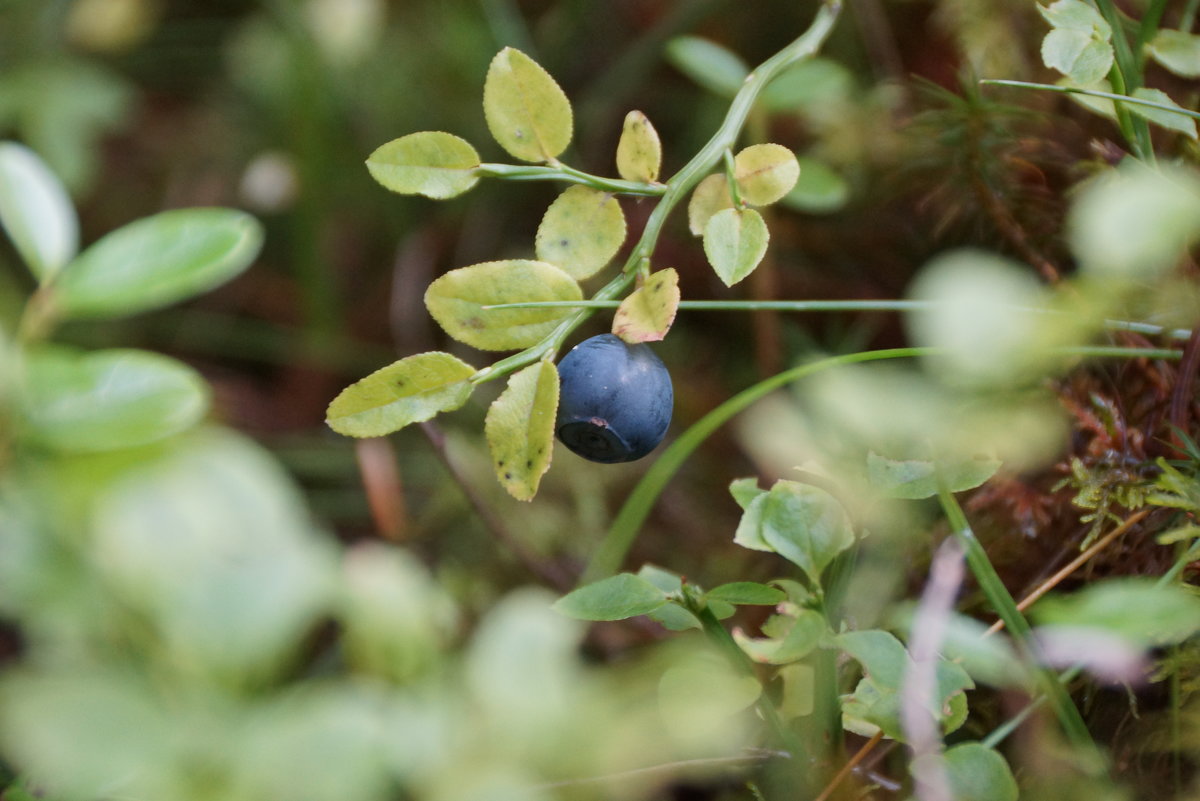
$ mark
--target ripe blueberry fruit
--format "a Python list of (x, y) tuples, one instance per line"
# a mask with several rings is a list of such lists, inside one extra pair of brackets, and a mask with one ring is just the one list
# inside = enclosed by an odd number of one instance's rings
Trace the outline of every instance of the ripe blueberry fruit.
[(669, 373), (661, 360), (646, 344), (629, 345), (615, 335), (603, 334), (586, 340), (575, 347), (559, 362), (560, 396), (556, 426), (557, 436), (570, 450), (592, 461), (607, 463), (632, 461), (647, 455), (663, 438), (670, 423), (673, 405), (673, 389)]

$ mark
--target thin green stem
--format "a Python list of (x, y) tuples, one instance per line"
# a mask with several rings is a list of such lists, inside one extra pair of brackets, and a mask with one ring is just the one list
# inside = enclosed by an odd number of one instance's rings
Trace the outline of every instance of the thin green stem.
[(555, 181), (583, 185), (602, 191), (629, 195), (654, 197), (663, 195), (667, 189), (665, 184), (637, 182), (591, 175), (564, 164), (550, 165), (516, 165), (485, 163), (475, 168), (474, 173), (477, 177), (498, 178), (513, 181)]
[(1200, 119), (1200, 112), (1121, 94), (1075, 87), (1002, 79), (983, 79), (980, 84), (1017, 87), (1068, 94), (1078, 94), (1093, 97), (1102, 98), (1124, 103), (1156, 109), (1186, 116), (1196, 119)]
[(743, 203), (739, 188), (736, 179), (736, 171), (733, 154), (731, 148), (726, 148), (722, 156), (723, 166), (725, 172), (727, 185), (731, 200), (735, 208), (743, 208)]
[(1140, 71), (1144, 71), (1145, 58), (1144, 47), (1154, 36), (1158, 31), (1168, 0), (1150, 0), (1138, 28), (1137, 35), (1133, 50)]
[[(1142, 84), (1141, 60), (1132, 48), (1126, 35), (1121, 15), (1112, 0), (1095, 0), (1097, 6), (1111, 28), (1115, 62), (1110, 77), (1114, 89), (1121, 95), (1127, 95), (1139, 88)], [(1135, 154), (1144, 161), (1153, 161), (1154, 157), (1147, 120), (1137, 117), (1133, 117), (1123, 105), (1124, 100), (1117, 100), (1116, 111), (1121, 129)]]

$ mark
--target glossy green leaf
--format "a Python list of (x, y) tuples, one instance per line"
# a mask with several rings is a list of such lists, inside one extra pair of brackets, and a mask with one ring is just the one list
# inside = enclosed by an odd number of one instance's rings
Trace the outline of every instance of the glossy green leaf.
[(1167, 29), (1162, 29), (1157, 32), (1147, 45), (1147, 52), (1159, 64), (1176, 75), (1187, 78), (1200, 78), (1200, 36), (1183, 31)]
[(711, 217), (720, 211), (733, 208), (733, 201), (725, 174), (718, 173), (706, 177), (694, 189), (688, 204), (689, 229), (694, 236), (702, 236)]
[(5, 229), (21, 257), (38, 280), (44, 282), (55, 274), (76, 255), (79, 241), (78, 219), (69, 195), (63, 184), (34, 151), (18, 143), (0, 141), (0, 225)]
[(667, 603), (666, 592), (645, 579), (629, 573), (621, 573), (574, 590), (561, 598), (553, 605), (556, 610), (571, 617), (593, 621), (619, 620), (646, 614), (657, 609)]
[(768, 205), (781, 199), (794, 187), (800, 174), (800, 166), (793, 152), (782, 145), (767, 143), (753, 145), (740, 151), (734, 158), (734, 175), (743, 201), (749, 205), (758, 206)]
[[(753, 501), (745, 514), (750, 515), (756, 504), (760, 504), (757, 538), (770, 549), (801, 567), (814, 585), (819, 585), (822, 571), (843, 551), (852, 546), (855, 540), (852, 527), (846, 511), (836, 499), (826, 491), (814, 486), (780, 479), (762, 499)], [(743, 534), (740, 524), (738, 534)]]
[(551, 362), (543, 360), (512, 375), (506, 388), (489, 408), (485, 421), (485, 434), (491, 453), (495, 475), (511, 496), (519, 500), (530, 500), (535, 496), (542, 476), (550, 466), (559, 393), (558, 371)]
[(436, 199), (452, 198), (469, 190), (479, 181), (473, 169), (480, 165), (479, 155), (467, 141), (451, 134), (442, 132), (418, 132), (393, 140), (379, 147), (371, 154), (366, 163), (371, 176), (387, 189), (402, 194), (417, 194)]
[(786, 596), (781, 590), (761, 583), (745, 581), (722, 584), (705, 593), (705, 600), (718, 600), (737, 605), (763, 605), (772, 606), (785, 600)]
[(326, 422), (335, 431), (346, 436), (361, 437), (384, 436), (412, 423), (425, 421), (444, 411), (450, 411), (461, 407), (471, 395), (473, 387), (469, 379), (476, 373), (474, 368), (450, 354), (439, 352), (428, 352), (407, 357), (380, 369), (345, 388), (330, 404), (327, 410)]
[(822, 162), (811, 158), (799, 158), (798, 162), (801, 169), (795, 186), (782, 198), (781, 203), (789, 208), (806, 213), (816, 214), (833, 213), (845, 207), (850, 195), (850, 186), (845, 179)]
[(485, 82), (483, 104), (487, 125), (496, 141), (512, 156), (528, 162), (541, 162), (555, 158), (563, 152), (571, 141), (573, 130), (573, 114), (569, 100), (554, 79), (538, 64), (519, 50), (507, 46), (497, 54), (490, 65)]
[(662, 152), (660, 139), (655, 129), (643, 112), (635, 110), (627, 114), (623, 124), (622, 133), (617, 145), (616, 162), (618, 173), (624, 180), (651, 183), (657, 180), (661, 168)]
[(97, 452), (145, 445), (186, 430), (197, 423), (208, 411), (210, 394), (207, 384), (194, 370), (180, 362), (159, 354), (130, 348), (85, 352), (59, 346), (47, 346), (30, 350), (26, 356), (22, 403), (28, 434), (38, 442), (58, 450), (73, 452)]
[(256, 219), (241, 211), (222, 208), (197, 208), (167, 211), (135, 221), (102, 237), (66, 267), (55, 286), (55, 300), (64, 315), (74, 318), (106, 318), (117, 317), (166, 306), (215, 288), (244, 271), (255, 259), (263, 243), (263, 229)]
[(579, 285), (559, 267), (546, 262), (515, 259), (483, 263), (450, 271), (434, 281), (426, 291), (425, 302), (430, 314), (450, 336), (470, 346), (484, 350), (519, 350), (534, 345), (555, 328), (561, 320), (573, 312), (569, 309), (485, 309), (487, 305), (539, 301), (574, 301), (583, 298)]
[(1180, 642), (1200, 630), (1200, 598), (1179, 585), (1159, 585), (1154, 579), (1139, 577), (1119, 577), (1091, 583), (1084, 589), (1069, 595), (1050, 596), (1038, 602), (1031, 611), (1032, 618), (1040, 625), (1087, 627), (1103, 629), (1144, 647), (1161, 646)]
[(650, 275), (642, 285), (623, 300), (618, 308), (614, 317), (612, 333), (631, 344), (642, 342), (659, 341), (663, 339), (674, 321), (680, 300), (677, 272), (672, 268), (665, 268)]
[(667, 44), (665, 54), (670, 63), (700, 86), (722, 97), (732, 98), (740, 88), (749, 72), (749, 68), (741, 58), (726, 48), (710, 40), (696, 36), (681, 36), (671, 39)]
[[(1197, 122), (1192, 116), (1137, 104), (1126, 104), (1130, 112), (1166, 129), (1178, 132), (1193, 140), (1197, 139)], [(1140, 99), (1157, 103), (1172, 108), (1184, 109), (1163, 91), (1145, 87), (1139, 87), (1133, 91), (1132, 96)]]
[(938, 469), (942, 478), (950, 492), (960, 492), (978, 487), (994, 475), (1001, 465), (1000, 460), (984, 458), (950, 461), (938, 463), (927, 460), (893, 460), (872, 452), (868, 454), (867, 465), (869, 482), (886, 497), (902, 499), (921, 499), (935, 496), (938, 492)]
[(1007, 761), (996, 751), (977, 742), (963, 742), (950, 747), (939, 757), (920, 757), (922, 758), (941, 758), (953, 798), (957, 801), (1016, 801), (1019, 797), (1019, 788)]
[(544, 215), (536, 234), (535, 247), (538, 259), (556, 265), (576, 280), (583, 280), (595, 274), (611, 261), (625, 240), (626, 224), (621, 206), (613, 195), (584, 186), (572, 186), (558, 196)]
[(720, 279), (728, 286), (734, 285), (749, 275), (758, 266), (767, 251), (769, 233), (765, 222), (759, 213), (753, 209), (739, 209), (729, 208), (714, 214), (705, 225), (703, 243), (706, 256)]

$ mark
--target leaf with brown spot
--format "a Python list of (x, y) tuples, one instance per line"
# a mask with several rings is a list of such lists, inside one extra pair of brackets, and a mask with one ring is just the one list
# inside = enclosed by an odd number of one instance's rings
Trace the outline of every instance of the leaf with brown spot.
[(616, 312), (612, 333), (630, 344), (663, 340), (675, 318), (680, 298), (677, 272), (672, 268), (665, 268), (652, 274), (643, 285), (624, 299)]

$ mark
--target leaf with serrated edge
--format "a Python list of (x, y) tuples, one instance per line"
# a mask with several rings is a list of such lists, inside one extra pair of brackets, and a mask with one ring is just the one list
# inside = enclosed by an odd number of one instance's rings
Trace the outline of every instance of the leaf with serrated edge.
[(674, 321), (680, 300), (677, 272), (672, 268), (665, 268), (654, 273), (637, 289), (622, 301), (614, 317), (612, 333), (631, 344), (662, 340)]
[(611, 261), (624, 242), (627, 228), (624, 215), (619, 203), (611, 194), (583, 186), (573, 186), (564, 191), (551, 205), (543, 217), (535, 236), (535, 248), (538, 259), (560, 267), (575, 280), (583, 280), (595, 274)]
[(489, 68), (485, 82), (483, 104), (487, 126), (499, 145), (514, 157), (529, 162), (546, 162), (560, 155), (570, 143), (573, 131), (573, 114), (569, 100), (554, 79), (536, 62), (516, 48), (506, 47), (495, 56)]
[(326, 422), (335, 432), (352, 437), (372, 437), (386, 435), (412, 423), (425, 421), (444, 411), (451, 411), (460, 407), (467, 401), (474, 387), (469, 380), (475, 372), (474, 368), (449, 354), (440, 352), (427, 352), (404, 358), (373, 373), (345, 388), (330, 404), (327, 411)]
[(635, 110), (626, 115), (616, 154), (616, 164), (619, 176), (625, 180), (651, 183), (656, 181), (660, 172), (662, 155), (660, 138), (653, 126), (643, 112)]
[(628, 573), (621, 573), (576, 589), (554, 603), (553, 608), (565, 615), (583, 620), (596, 621), (620, 620), (646, 614), (655, 610), (667, 603), (666, 593), (644, 578)]
[(722, 173), (716, 173), (705, 178), (694, 189), (688, 205), (689, 229), (694, 236), (702, 236), (712, 216), (718, 212), (733, 207), (733, 202), (726, 178)]
[(0, 224), (6, 231), (31, 272), (43, 283), (55, 274), (77, 253), (79, 235), (78, 218), (65, 186), (36, 153), (23, 145), (4, 141), (0, 146)]
[(481, 164), (478, 154), (468, 141), (448, 133), (428, 131), (410, 134), (391, 141), (379, 147), (371, 154), (366, 163), (371, 176), (386, 189), (402, 194), (418, 194), (434, 199), (448, 199), (469, 190), (479, 181), (473, 170)]
[(579, 285), (558, 266), (541, 261), (515, 259), (483, 263), (449, 271), (431, 283), (425, 294), (426, 307), (435, 320), (450, 336), (463, 343), (482, 350), (518, 350), (532, 346), (552, 331), (573, 310), (568, 308), (484, 309), (488, 305), (540, 301), (577, 301), (583, 297)]
[(541, 361), (512, 375), (506, 388), (489, 408), (485, 421), (485, 434), (492, 457), (494, 470), (499, 481), (514, 499), (529, 501), (535, 496), (542, 476), (550, 466), (559, 392), (559, 379), (555, 366), (547, 361)]
[(753, 145), (742, 150), (734, 157), (734, 175), (743, 201), (749, 205), (758, 206), (768, 205), (782, 199), (795, 185), (800, 173), (800, 166), (793, 152), (782, 145), (768, 143)]
[(709, 220), (705, 228), (703, 242), (705, 254), (720, 279), (728, 286), (732, 286), (745, 278), (759, 265), (767, 250), (769, 235), (765, 222), (759, 213), (752, 209), (738, 209), (730, 208), (714, 214)]

